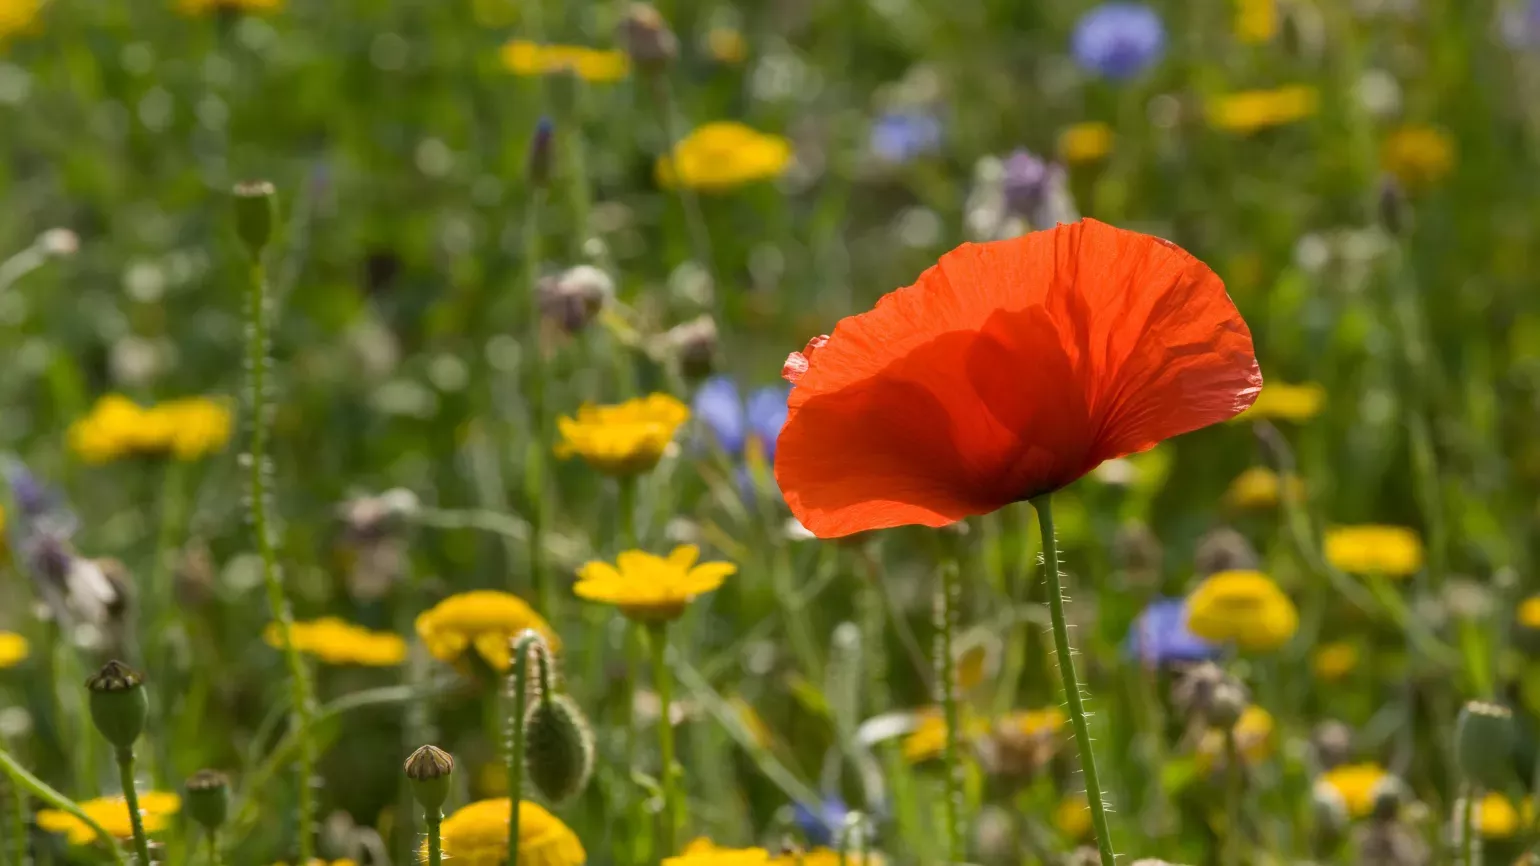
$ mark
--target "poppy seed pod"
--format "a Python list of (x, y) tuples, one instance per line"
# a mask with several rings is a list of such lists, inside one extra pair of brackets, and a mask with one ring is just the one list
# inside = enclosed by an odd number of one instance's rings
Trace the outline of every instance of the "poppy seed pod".
[(222, 826), (228, 816), (229, 796), (229, 778), (221, 772), (205, 769), (189, 777), (185, 784), (186, 795), (185, 805), (188, 815), (206, 830), (213, 831)]
[(92, 719), (99, 732), (119, 750), (130, 750), (143, 731), (148, 709), (148, 703), (142, 676), (120, 661), (112, 660), (105, 665), (86, 682)]
[(238, 236), (253, 259), (259, 258), (272, 239), (276, 222), (276, 198), (275, 189), (271, 183), (264, 181), (250, 181), (237, 184), (233, 189), (235, 226)]
[(678, 39), (655, 7), (645, 3), (631, 3), (619, 27), (619, 40), (635, 65), (648, 73), (661, 70), (674, 60), (678, 53)]
[(1460, 712), (1455, 729), (1455, 757), (1457, 768), (1465, 780), (1480, 787), (1502, 790), (1511, 780), (1513, 774), (1512, 757), (1515, 737), (1511, 712), (1508, 708), (1495, 704), (1471, 700)]
[(430, 814), (438, 814), (448, 796), (449, 778), (454, 770), (454, 760), (450, 754), (432, 745), (424, 745), (412, 753), (404, 764), (405, 773), (410, 781), (413, 794), (418, 803)]
[(1246, 688), (1238, 682), (1227, 678), (1214, 688), (1209, 704), (1207, 714), (1209, 723), (1213, 726), (1227, 731), (1234, 728), (1249, 704), (1249, 698)]
[(525, 720), (525, 761), (528, 778), (547, 800), (559, 804), (579, 794), (586, 786), (593, 768), (595, 748), (592, 730), (582, 711), (568, 695), (560, 694), (541, 699), (528, 713)]

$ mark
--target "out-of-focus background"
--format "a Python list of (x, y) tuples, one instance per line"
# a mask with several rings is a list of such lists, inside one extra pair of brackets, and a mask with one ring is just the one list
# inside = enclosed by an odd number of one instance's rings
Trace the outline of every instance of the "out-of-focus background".
[[(571, 828), (592, 863), (656, 863), (691, 840), (830, 854), (850, 824), (893, 864), (943, 861), (947, 768), (956, 774), (967, 863), (1075, 863), (1091, 829), (1046, 627), (1037, 529), (1025, 502), (965, 524), (957, 629), (961, 753), (945, 761), (935, 689), (937, 533), (902, 529), (840, 543), (812, 541), (792, 522), (768, 468), (784, 410), (784, 356), (916, 276), (948, 248), (1089, 217), (1171, 239), (1215, 268), (1253, 332), (1267, 389), (1248, 415), (1102, 467), (1058, 496), (1059, 535), (1096, 745), (1119, 854), (1185, 863), (1450, 863), (1467, 790), (1488, 863), (1514, 863), (1534, 840), (1540, 617), (1534, 566), (1540, 446), (1540, 3), (1523, 0), (1199, 0), (1095, 5), (1067, 0), (660, 0), (654, 11), (622, 2), (303, 0), (0, 0), (0, 450), (8, 489), (0, 586), (0, 749), (54, 791), (115, 818), (121, 782), (79, 684), (107, 658), (122, 658), (147, 676), (151, 709), (135, 772), (143, 790), (177, 794), (205, 766), (229, 773), (234, 800), (222, 844), (232, 864), (292, 862), (301, 851), (290, 673), (250, 520), (249, 258), (233, 226), (231, 186), (258, 178), (273, 184), (279, 217), (264, 258), (271, 331), (267, 516), (317, 710), (308, 729), (318, 857), (410, 863), (425, 830), (400, 771), (407, 752), (432, 741), (457, 757), (448, 811), (507, 795), (501, 670), (475, 640), (504, 645), (525, 612), (474, 598), (425, 627), (420, 614), (473, 589), (517, 595), (560, 637), (561, 680), (594, 727), (596, 770), (585, 792), (541, 817)], [(668, 625), (681, 815), (671, 851), (660, 828), (659, 683), (634, 626), (615, 606), (573, 595), (578, 569), (634, 548), (662, 555), (685, 543), (738, 570)], [(657, 392), (692, 408), (656, 468), (622, 481), (561, 450), (557, 417)], [(35, 788), (0, 775), (0, 864), (99, 862), (107, 852)], [(1508, 708), (1514, 744), (1487, 756), (1504, 771), (1474, 779), (1455, 739), (1456, 715), (1473, 698)], [(150, 833), (173, 863), (205, 856), (186, 805), (159, 803)], [(1261, 593), (1205, 579), (1238, 571), (1265, 574)], [(461, 838), (461, 863), (502, 862)], [(1234, 710), (1234, 750), (1219, 730)]]

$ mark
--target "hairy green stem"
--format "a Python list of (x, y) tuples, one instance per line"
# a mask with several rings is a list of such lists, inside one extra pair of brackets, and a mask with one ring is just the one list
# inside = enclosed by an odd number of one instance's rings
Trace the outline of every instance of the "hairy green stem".
[(544, 546), (544, 530), (548, 523), (545, 472), (548, 444), (546, 435), (545, 360), (542, 345), (542, 320), (538, 290), (542, 249), (540, 223), (546, 192), (542, 187), (532, 188), (524, 226), (524, 281), (529, 307), (530, 324), (527, 349), (530, 360), (526, 379), (529, 425), (526, 447), (525, 472), (525, 493), (529, 509), (528, 569), (534, 595), (547, 618), (556, 620), (558, 601), (548, 576)]
[[(428, 841), (428, 866), (441, 866), (442, 861), (441, 840), (441, 828), (442, 814), (439, 809), (425, 811), (425, 821), (427, 825)], [(517, 858), (517, 845), (512, 845), (510, 856)], [(515, 801), (512, 805), (516, 813), (518, 805)], [(517, 826), (517, 822), (513, 819), (510, 826)]]
[(18, 788), (27, 791), (55, 808), (66, 812), (82, 822), (96, 834), (96, 838), (105, 844), (113, 863), (121, 866), (125, 863), (121, 850), (113, 841), (113, 837), (77, 804), (31, 774), (2, 746), (0, 746), (0, 768)]
[(123, 797), (129, 813), (135, 852), (140, 866), (147, 866), (151, 863), (147, 836), (144, 829), (135, 783), (134, 770), (134, 756), (131, 748), (117, 748), (116, 755)]
[(671, 715), (672, 701), (672, 674), (667, 661), (668, 636), (666, 623), (654, 623), (649, 626), (648, 635), (651, 646), (654, 678), (660, 706), (658, 725), (661, 769), (661, 782), (664, 804), (660, 818), (660, 854), (665, 857), (677, 854), (676, 841), (683, 816), (682, 804), (678, 789), (678, 771), (675, 765), (675, 742)]
[(956, 692), (956, 676), (953, 640), (956, 626), (956, 602), (961, 566), (948, 554), (940, 569), (940, 584), (935, 604), (936, 632), (935, 662), (937, 699), (942, 705), (945, 731), (943, 758), (945, 779), (944, 814), (945, 818), (948, 862), (955, 863), (962, 862), (965, 856), (961, 815), (961, 771), (959, 743), (960, 715)]
[(529, 679), (529, 658), (532, 649), (540, 639), (527, 633), (515, 639), (513, 647), (513, 673), (510, 684), (512, 708), (508, 721), (510, 740), (507, 769), (507, 783), (511, 807), (508, 841), (508, 866), (517, 866), (519, 861), (520, 811), (519, 806), (522, 796), (525, 755), (525, 724)]
[[(173, 457), (164, 468), (160, 500), (159, 526), (142, 604), (140, 644), (147, 666), (160, 682), (173, 682), (167, 635), (171, 619), (182, 614), (183, 608), (172, 601), (174, 588), (171, 584), (169, 563), (184, 521), (185, 503), (185, 465)], [(170, 769), (171, 737), (159, 737), (152, 745), (153, 757), (151, 776), (157, 788), (167, 788)], [(174, 704), (181, 690), (173, 688), (157, 689), (152, 706), (152, 728), (163, 724), (172, 717)]]
[(207, 834), (207, 860), (210, 866), (221, 866), (222, 861), (220, 849), (220, 844), (219, 833), (217, 829), (210, 829)]
[(247, 456), (250, 492), (250, 515), (271, 613), (280, 625), (281, 642), (288, 673), (291, 705), (291, 725), (298, 738), (298, 842), (299, 862), (308, 863), (313, 855), (314, 793), (312, 782), (315, 756), (311, 737), (313, 708), (308, 676), (298, 649), (291, 640), (293, 619), (279, 570), (268, 514), (267, 460), (268, 384), (266, 377), (269, 364), (267, 290), (265, 270), (258, 256), (251, 266), (247, 314), (248, 409), (251, 421), (250, 449)]
[(1095, 762), (1088, 721), (1074, 665), (1073, 652), (1069, 639), (1058, 553), (1051, 507), (1051, 494), (1045, 494), (1030, 500), (1038, 516), (1042, 538), (1043, 556), (1056, 654), (1064, 692), (1076, 740), (1085, 787), (1102, 866), (1115, 866), (1115, 858)]

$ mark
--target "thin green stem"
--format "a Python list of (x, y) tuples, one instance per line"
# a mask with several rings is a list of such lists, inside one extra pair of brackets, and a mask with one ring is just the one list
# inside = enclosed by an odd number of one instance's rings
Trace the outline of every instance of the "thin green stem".
[(118, 765), (123, 797), (129, 813), (135, 852), (140, 866), (148, 866), (152, 862), (149, 855), (148, 839), (144, 829), (135, 783), (133, 750), (129, 748), (118, 748), (116, 752), (116, 761)]
[(683, 816), (682, 804), (678, 789), (678, 771), (675, 764), (675, 742), (671, 715), (672, 701), (672, 674), (667, 660), (668, 634), (666, 623), (655, 623), (649, 625), (648, 634), (651, 647), (655, 684), (660, 706), (658, 725), (661, 769), (661, 782), (664, 804), (660, 819), (660, 855), (667, 857), (677, 853), (676, 840)]
[(636, 524), (637, 494), (638, 479), (634, 476), (625, 476), (618, 479), (619, 488), (618, 501), (618, 516), (622, 549), (627, 550), (637, 549), (639, 542)]
[(0, 797), (9, 801), (6, 837), (7, 846), (1, 851), (4, 855), (0, 862), (13, 863), (17, 866), (26, 866), (28, 853), (27, 826), (27, 806), (25, 793), (17, 786), (13, 784), (0, 785), (0, 795), (10, 795)]
[(207, 834), (207, 860), (210, 866), (221, 866), (221, 859), (219, 833), (217, 829), (211, 829)]
[(963, 835), (961, 816), (961, 771), (959, 743), (960, 715), (956, 692), (956, 677), (953, 640), (956, 623), (956, 604), (960, 567), (949, 554), (941, 566), (941, 578), (935, 605), (936, 646), (935, 654), (937, 700), (942, 704), (945, 729), (943, 757), (945, 780), (944, 812), (948, 862), (957, 863), (964, 860)]
[(270, 527), (268, 509), (267, 462), (268, 384), (266, 379), (269, 362), (268, 307), (265, 270), (258, 257), (251, 266), (247, 313), (248, 410), (251, 420), (250, 448), (247, 457), (250, 491), (250, 515), (271, 613), (279, 624), (291, 695), (291, 725), (298, 738), (298, 840), (299, 862), (308, 863), (313, 855), (314, 793), (312, 778), (315, 758), (311, 738), (313, 708), (308, 676), (298, 649), (291, 640), (293, 617), (284, 589)]
[(1462, 866), (1479, 866), (1481, 854), (1479, 843), (1476, 837), (1476, 823), (1475, 819), (1476, 801), (1480, 794), (1476, 786), (1467, 783), (1461, 805), (1460, 831), (1461, 859)]
[[(172, 602), (169, 561), (176, 546), (184, 520), (185, 502), (185, 463), (173, 458), (163, 469), (158, 530), (147, 582), (147, 591), (143, 593), (140, 641), (146, 664), (159, 682), (172, 682), (171, 660), (166, 636), (172, 617), (180, 615), (182, 608)], [(157, 788), (166, 788), (170, 765), (171, 737), (160, 737), (152, 744), (153, 760), (151, 775)], [(170, 719), (178, 689), (158, 689), (152, 709), (160, 723)]]
[[(675, 182), (684, 212), (692, 253), (711, 280), (712, 297), (719, 312), (723, 290), (716, 284), (714, 263), (709, 232), (698, 197), (693, 188), (676, 177)], [(662, 122), (670, 160), (680, 140), (672, 90), (666, 74), (658, 73), (651, 76), (650, 82), (658, 113)]]
[(1223, 859), (1224, 866), (1239, 866), (1243, 861), (1241, 854), (1242, 842), (1241, 820), (1244, 791), (1244, 768), (1233, 725), (1225, 730), (1226, 773), (1227, 777), (1226, 810), (1227, 817)]
[[(428, 866), (441, 866), (442, 861), (441, 840), (441, 827), (442, 815), (440, 811), (435, 809), (425, 813), (425, 821), (427, 825), (428, 839)], [(512, 845), (510, 856), (517, 858), (517, 845)], [(514, 802), (513, 807), (516, 813), (518, 803)], [(510, 826), (516, 826), (515, 820)]]
[(546, 433), (545, 357), (542, 345), (542, 318), (539, 307), (538, 285), (542, 252), (541, 219), (546, 192), (537, 186), (531, 192), (524, 224), (523, 280), (529, 305), (530, 328), (528, 338), (529, 363), (525, 389), (528, 396), (529, 433), (527, 437), (525, 468), (525, 494), (528, 501), (530, 533), (527, 549), (529, 574), (534, 593), (547, 617), (554, 619), (556, 599), (548, 577), (544, 553), (544, 530), (547, 525), (547, 502), (545, 478), (545, 466), (548, 449)]
[(513, 673), (510, 684), (512, 709), (508, 721), (510, 743), (508, 753), (507, 780), (511, 809), (508, 840), (508, 866), (517, 866), (519, 859), (520, 815), (519, 804), (522, 798), (525, 757), (525, 723), (529, 685), (529, 656), (540, 640), (536, 635), (524, 634), (516, 639), (513, 646)]
[(1074, 665), (1073, 652), (1069, 638), (1059, 560), (1049, 493), (1030, 500), (1038, 516), (1042, 538), (1043, 556), (1056, 654), (1067, 705), (1072, 723), (1102, 866), (1115, 866), (1115, 857), (1096, 767), (1089, 726), (1080, 688)]
[(96, 834), (96, 838), (105, 844), (112, 860), (118, 866), (122, 866), (125, 862), (120, 848), (112, 842), (113, 837), (77, 804), (31, 774), (2, 746), (0, 746), (0, 768), (18, 788), (23, 789), (55, 808), (66, 812), (82, 822)]

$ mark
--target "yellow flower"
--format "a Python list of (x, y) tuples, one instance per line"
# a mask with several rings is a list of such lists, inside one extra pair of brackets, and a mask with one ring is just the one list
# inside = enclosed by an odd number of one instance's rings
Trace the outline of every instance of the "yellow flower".
[(561, 73), (571, 73), (587, 81), (596, 83), (611, 82), (623, 79), (630, 71), (630, 61), (624, 52), (567, 45), (544, 45), (522, 40), (515, 40), (502, 47), (501, 55), (504, 67), (517, 75), (531, 76)]
[(1087, 800), (1083, 793), (1063, 797), (1054, 809), (1053, 818), (1054, 825), (1063, 836), (1072, 841), (1078, 841), (1087, 837), (1092, 829), (1092, 820)]
[(633, 399), (620, 404), (599, 406), (584, 404), (575, 417), (559, 417), (557, 423), (561, 439), (555, 450), (557, 457), (579, 456), (596, 469), (609, 475), (624, 476), (645, 472), (656, 466), (679, 428), (690, 416), (689, 408), (668, 394), (655, 393), (645, 398)]
[[(508, 855), (508, 837), (511, 806), (508, 797), (474, 802), (461, 808), (443, 820), (441, 827), (442, 854), (445, 862), (452, 861), (460, 866), (502, 866)], [(577, 836), (559, 819), (538, 804), (528, 801), (520, 801), (519, 862), (528, 866), (578, 866), (586, 862), (586, 853)], [(426, 842), (420, 851), (423, 862), (427, 859)]]
[(1313, 115), (1318, 109), (1319, 95), (1314, 87), (1295, 85), (1275, 89), (1245, 91), (1228, 94), (1211, 99), (1208, 105), (1208, 117), (1214, 126), (1222, 130), (1244, 134), (1249, 134), (1264, 129), (1289, 124)]
[(1251, 467), (1244, 471), (1232, 481), (1225, 498), (1232, 506), (1243, 509), (1263, 509), (1276, 506), (1284, 493), (1296, 501), (1304, 497), (1304, 483), (1296, 476), (1290, 475), (1282, 484), (1276, 472), (1264, 467)]
[(184, 461), (197, 459), (224, 447), (231, 435), (232, 419), (229, 409), (222, 402), (202, 397), (175, 400), (145, 409), (122, 395), (110, 394), (99, 399), (88, 414), (71, 425), (66, 435), (71, 449), (88, 463), (103, 463), (134, 456), (173, 456)]
[[(389, 632), (376, 632), (344, 621), (335, 617), (324, 617), (313, 621), (293, 623), (291, 634), (295, 647), (300, 651), (314, 656), (327, 664), (340, 665), (388, 666), (400, 665), (405, 659), (407, 650), (405, 642), (400, 636)], [(271, 647), (282, 648), (283, 644), (280, 623), (272, 622), (264, 629), (264, 639)]]
[(179, 0), (178, 10), (185, 15), (206, 15), (223, 11), (258, 14), (279, 11), (284, 4), (284, 0)]
[(1317, 648), (1312, 655), (1312, 668), (1316, 676), (1322, 680), (1329, 682), (1343, 679), (1357, 667), (1360, 657), (1358, 648), (1352, 643), (1345, 641), (1337, 641), (1325, 644)]
[(545, 620), (520, 598), (504, 592), (492, 590), (476, 590), (450, 596), (417, 617), (414, 628), (431, 655), (445, 662), (458, 662), (470, 648), (497, 671), (507, 671), (510, 665), (510, 641), (525, 629), (533, 629), (541, 633), (554, 649), (559, 648), (559, 639)]
[[(120, 796), (93, 799), (79, 804), (82, 811), (116, 839), (132, 838), (131, 816), (125, 800)], [(178, 794), (152, 791), (138, 794), (141, 819), (146, 833), (153, 833), (164, 829), (168, 822), (168, 817), (177, 813), (182, 805)], [(71, 844), (85, 845), (95, 840), (96, 834), (87, 824), (71, 814), (62, 810), (44, 809), (37, 813), (37, 826), (47, 832), (65, 834)]]
[(221, 402), (205, 398), (187, 398), (163, 403), (151, 409), (150, 413), (159, 415), (168, 432), (167, 439), (171, 453), (181, 460), (195, 460), (223, 449), (231, 437), (233, 421), (229, 408)]
[(1057, 150), (1062, 160), (1071, 165), (1083, 164), (1098, 161), (1105, 157), (1111, 152), (1113, 143), (1113, 131), (1108, 124), (1101, 122), (1084, 122), (1070, 126), (1061, 132), (1058, 139)]
[(1280, 383), (1274, 384), (1270, 383), (1265, 385), (1254, 404), (1236, 418), (1245, 420), (1274, 419), (1293, 421), (1304, 421), (1319, 414), (1325, 403), (1326, 392), (1324, 387), (1315, 383), (1295, 385)]
[(1008, 731), (1017, 736), (1024, 737), (1051, 736), (1059, 734), (1067, 723), (1067, 716), (1061, 708), (1054, 706), (1039, 709), (1014, 711), (997, 719), (993, 727), (998, 731)]
[(1422, 568), (1423, 550), (1421, 539), (1414, 531), (1403, 527), (1379, 525), (1358, 525), (1331, 528), (1326, 531), (1324, 542), (1325, 556), (1332, 565), (1344, 572), (1363, 575), (1376, 574), (1393, 578), (1403, 578), (1414, 574)]
[(839, 853), (830, 849), (821, 847), (799, 854), (786, 854), (769, 860), (771, 866), (885, 866), (885, 858), (880, 854), (868, 851), (863, 858), (851, 853), (842, 861)]
[(1487, 794), (1475, 805), (1475, 821), (1481, 835), (1487, 838), (1500, 839), (1510, 838), (1517, 832), (1522, 823), (1527, 823), (1532, 817), (1533, 808), (1530, 800), (1526, 798), (1521, 804), (1521, 809), (1516, 809), (1511, 800), (1502, 794), (1493, 792)]
[[(1255, 765), (1267, 760), (1273, 752), (1274, 719), (1269, 712), (1255, 705), (1248, 705), (1237, 722), (1234, 731), (1237, 748), (1246, 764)], [(1206, 771), (1223, 762), (1226, 748), (1224, 732), (1216, 727), (1204, 732), (1198, 744), (1197, 757), (1199, 767)]]
[(757, 181), (777, 177), (789, 166), (792, 156), (791, 143), (782, 137), (761, 133), (737, 121), (711, 122), (696, 129), (674, 146), (670, 154), (659, 157), (656, 166), (656, 175), (660, 186), (671, 187), (678, 185), (708, 191), (723, 191)]
[(719, 62), (727, 64), (737, 64), (742, 62), (747, 54), (747, 44), (741, 32), (734, 28), (726, 27), (714, 27), (708, 33), (706, 39), (708, 52), (712, 58)]
[(1274, 38), (1279, 30), (1280, 18), (1276, 0), (1238, 0), (1238, 5), (1235, 22), (1236, 37), (1243, 43), (1255, 44), (1268, 42)]
[(694, 545), (678, 546), (667, 558), (636, 550), (619, 553), (615, 566), (601, 561), (589, 561), (579, 570), (574, 592), (581, 598), (617, 605), (628, 618), (639, 621), (660, 622), (678, 618), (695, 596), (717, 589), (728, 576), (736, 572), (736, 565), (724, 562), (710, 562), (698, 565), (699, 548)]
[(1381, 157), (1383, 169), (1397, 177), (1406, 187), (1415, 189), (1428, 187), (1444, 177), (1453, 166), (1455, 155), (1455, 144), (1446, 132), (1424, 124), (1400, 127), (1389, 135), (1383, 145)]
[[(1013, 711), (992, 721), (962, 710), (960, 742), (966, 742), (989, 735), (992, 730), (1018, 738), (1030, 738), (1055, 735), (1061, 731), (1067, 720), (1062, 710), (1054, 706), (1042, 709)], [(944, 753), (946, 729), (944, 714), (939, 707), (928, 707), (920, 712), (918, 724), (904, 739), (901, 745), (902, 756), (910, 763), (920, 763), (940, 757)]]
[[(940, 708), (929, 708), (924, 710), (915, 729), (904, 738), (901, 745), (902, 756), (908, 763), (920, 763), (940, 757), (945, 750), (946, 725), (944, 716)], [(966, 739), (970, 734), (979, 735), (987, 732), (987, 725), (975, 720), (971, 722), (964, 720), (962, 739)]]
[(23, 34), (33, 29), (38, 20), (42, 7), (42, 0), (0, 0), (0, 44), (12, 36)]
[[(311, 866), (359, 866), (353, 859), (341, 859), (333, 861), (328, 861), (318, 858), (312, 858), (309, 862)], [(286, 862), (279, 861), (271, 866), (289, 866)]]
[(662, 862), (662, 866), (768, 866), (772, 862), (767, 851), (761, 848), (730, 849), (717, 846), (710, 839), (699, 838), (686, 845), (680, 856), (665, 858)]
[(10, 632), (0, 631), (0, 669), (10, 668), (17, 665), (29, 656), (29, 643), (23, 636)]
[(1298, 627), (1298, 615), (1294, 604), (1270, 578), (1258, 571), (1234, 570), (1215, 573), (1203, 580), (1186, 600), (1187, 626), (1195, 635), (1214, 642), (1231, 642), (1245, 650), (1266, 651), (1278, 648), (1291, 639)]
[(1354, 818), (1366, 817), (1372, 811), (1376, 787), (1386, 775), (1386, 770), (1374, 763), (1339, 765), (1320, 776), (1320, 781), (1334, 789), (1340, 796), (1350, 816)]
[(1532, 629), (1540, 629), (1540, 595), (1533, 595), (1526, 598), (1518, 607), (1517, 618), (1519, 624)]

